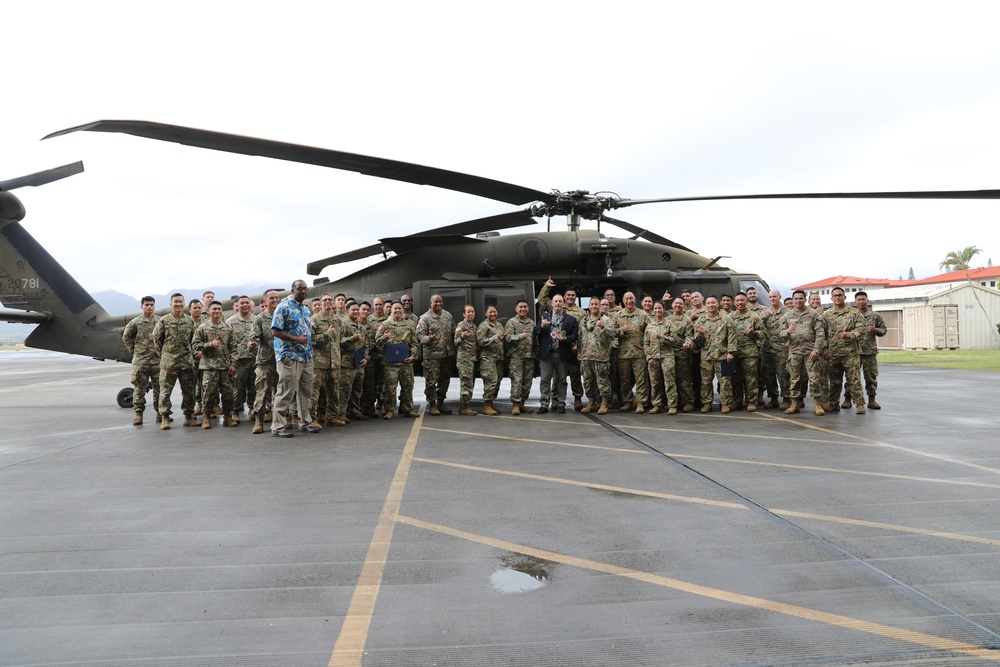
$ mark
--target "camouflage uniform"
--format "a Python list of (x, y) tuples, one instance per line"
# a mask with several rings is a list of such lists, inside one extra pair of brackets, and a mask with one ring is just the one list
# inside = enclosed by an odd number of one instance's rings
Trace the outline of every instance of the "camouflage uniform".
[(189, 315), (185, 314), (178, 318), (171, 313), (159, 318), (153, 330), (153, 339), (156, 351), (160, 358), (160, 372), (159, 376), (160, 392), (159, 412), (165, 421), (170, 417), (172, 406), (170, 396), (175, 383), (179, 382), (182, 394), (182, 410), (188, 420), (192, 418), (195, 404), (195, 363), (192, 344), (195, 331), (195, 322)]
[[(364, 367), (355, 367), (355, 352), (360, 349), (364, 350), (364, 358), (367, 359), (366, 338), (365, 326), (358, 322), (354, 322), (345, 317), (342, 321), (343, 328), (341, 334), (340, 347), (339, 408), (339, 419), (349, 415), (354, 416), (360, 413), (360, 407), (359, 402), (353, 402), (355, 382), (363, 382)], [(362, 340), (354, 340), (354, 336), (360, 332)]]
[[(790, 398), (803, 402), (805, 395), (806, 379), (814, 400), (825, 401), (827, 397), (819, 395), (820, 381), (820, 373), (819, 356), (815, 359), (810, 358), (813, 352), (820, 356), (825, 348), (825, 332), (820, 315), (806, 306), (801, 312), (795, 309), (788, 309), (782, 317), (779, 338), (788, 343), (788, 367), (790, 382)], [(793, 324), (797, 327), (795, 333), (789, 333), (788, 328)]]
[(591, 405), (598, 401), (602, 403), (610, 403), (612, 396), (612, 388), (610, 378), (610, 360), (612, 352), (612, 342), (617, 338), (617, 331), (611, 318), (606, 315), (591, 317), (589, 313), (580, 323), (579, 342), (580, 358), (586, 394)]
[[(733, 385), (735, 403), (756, 404), (760, 395), (758, 383), (758, 362), (760, 351), (760, 346), (765, 336), (763, 323), (758, 314), (747, 309), (746, 313), (741, 314), (735, 309), (730, 317), (733, 321), (737, 349), (736, 356), (737, 367), (735, 376), (736, 380)], [(753, 329), (753, 334), (744, 333), (749, 329)]]
[(493, 402), (497, 397), (500, 382), (504, 374), (504, 328), (499, 322), (492, 324), (489, 320), (485, 320), (477, 327), (477, 339), (479, 350), (480, 376), (483, 380), (483, 394), (484, 402)]
[(781, 340), (780, 333), (783, 329), (782, 320), (788, 309), (781, 304), (777, 309), (764, 315), (763, 322), (766, 335), (762, 346), (763, 378), (768, 395), (773, 400), (783, 397), (787, 400), (790, 396), (790, 384), (788, 368), (788, 345), (787, 340)]
[(513, 404), (521, 404), (527, 401), (533, 380), (535, 360), (537, 353), (536, 323), (531, 318), (522, 318), (515, 316), (507, 321), (504, 331), (505, 339), (508, 343), (507, 353), (511, 383), (510, 396)]
[[(202, 353), (199, 365), (202, 374), (204, 403), (203, 407), (206, 417), (211, 416), (221, 392), (222, 412), (227, 415), (234, 410), (234, 399), (235, 389), (232, 375), (227, 371), (231, 366), (235, 366), (238, 352), (238, 339), (234, 327), (224, 320), (215, 325), (209, 320), (201, 325), (195, 332), (193, 348)], [(217, 347), (213, 346), (213, 342), (218, 337), (222, 343)]]
[[(757, 375), (758, 381), (758, 402), (762, 403), (766, 388), (763, 367), (764, 358), (763, 347), (766, 341), (766, 326), (761, 331), (761, 335), (758, 339), (758, 344), (761, 350), (758, 359)], [(747, 309), (755, 314), (763, 321), (767, 312), (767, 308), (759, 302), (751, 303), (748, 299)]]
[[(384, 365), (385, 373), (385, 380), (382, 399), (384, 412), (388, 415), (394, 414), (396, 407), (396, 396), (397, 384), (400, 389), (401, 408), (404, 413), (413, 413), (413, 390), (414, 384), (413, 363), (401, 362), (390, 362), (386, 360)], [(420, 347), (413, 323), (408, 319), (396, 320), (390, 317), (380, 325), (376, 332), (376, 345), (384, 354), (387, 343), (404, 343), (408, 345), (409, 355), (415, 360), (419, 358)]]
[[(478, 355), (477, 326), (464, 318), (457, 326), (453, 337), (453, 341), (456, 349), (456, 360), (460, 381), (460, 397), (463, 405), (467, 407), (473, 393), (475, 377), (475, 367)], [(466, 331), (467, 337), (463, 339), (461, 333)]]
[[(863, 387), (861, 383), (860, 350), (859, 340), (865, 335), (865, 319), (853, 308), (846, 306), (842, 309), (831, 308), (824, 311), (823, 318), (826, 324), (827, 348), (830, 354), (828, 368), (829, 404), (839, 405), (843, 378), (846, 373), (848, 390), (856, 406), (865, 406)], [(846, 334), (846, 338), (841, 338), (840, 333)]]
[[(877, 390), (878, 365), (877, 361), (878, 349), (876, 338), (886, 335), (887, 328), (881, 315), (870, 309), (860, 314), (865, 319), (865, 334), (859, 339), (860, 347), (860, 359), (865, 389), (870, 401), (876, 396)], [(870, 326), (876, 327), (872, 333), (867, 330)]]
[(693, 380), (692, 361), (692, 350), (683, 348), (684, 341), (694, 344), (694, 324), (688, 315), (684, 314), (677, 316), (672, 311), (664, 317), (671, 322), (675, 331), (684, 331), (683, 340), (674, 347), (674, 357), (675, 373), (679, 404), (686, 406), (693, 406), (696, 396), (695, 388)]
[[(432, 310), (428, 310), (419, 319), (416, 329), (417, 335), (422, 347), (423, 370), (425, 385), (425, 398), (429, 408), (437, 404), (443, 404), (447, 396), (451, 376), (452, 362), (455, 352), (453, 333), (455, 326), (451, 314), (443, 309), (440, 314), (435, 314)], [(434, 341), (429, 338), (432, 333), (437, 337)]]
[[(731, 376), (722, 375), (722, 361), (726, 359), (728, 354), (736, 354), (736, 332), (731, 318), (720, 311), (714, 317), (707, 313), (699, 317), (695, 326), (695, 342), (701, 351), (701, 400), (704, 406), (711, 406), (714, 397), (713, 380), (718, 378), (721, 406), (727, 407), (733, 404)], [(696, 332), (700, 327), (706, 328), (706, 333)]]
[[(632, 385), (636, 387), (635, 404), (641, 406), (649, 405), (650, 400), (646, 369), (647, 364), (644, 349), (644, 332), (650, 318), (641, 309), (635, 308), (631, 312), (624, 308), (613, 314), (618, 336), (618, 368), (620, 383), (621, 401), (624, 408), (632, 399)], [(628, 332), (622, 329), (627, 326)]]
[[(202, 372), (198, 367), (200, 359), (194, 358), (194, 378), (195, 388), (194, 399), (196, 406), (202, 405), (204, 401), (203, 392), (203, 376)], [(210, 320), (207, 312), (198, 319), (192, 318), (194, 325), (194, 332), (204, 323)]]
[(647, 359), (651, 383), (650, 392), (650, 399), (654, 408), (677, 408), (679, 400), (676, 379), (676, 350), (682, 350), (685, 342), (693, 344), (692, 331), (689, 319), (684, 316), (679, 318), (652, 319), (644, 329), (644, 352)]
[(248, 345), (253, 328), (254, 319), (252, 315), (244, 319), (240, 314), (236, 313), (225, 321), (233, 327), (237, 343), (237, 350), (235, 361), (237, 372), (233, 379), (234, 389), (233, 402), (235, 411), (240, 413), (245, 405), (251, 410), (255, 402), (255, 380), (254, 375), (256, 354), (254, 350), (249, 349)]
[(824, 339), (823, 350), (820, 356), (816, 361), (817, 370), (819, 379), (814, 392), (811, 376), (809, 382), (810, 392), (814, 396), (820, 396), (822, 402), (826, 402), (830, 393), (829, 378), (829, 351), (827, 347), (829, 340), (829, 334), (826, 321), (822, 316), (824, 311), (817, 311), (824, 333)]
[[(584, 394), (580, 364), (576, 360), (567, 364), (567, 368), (570, 387), (575, 399), (575, 403), (579, 404)], [(573, 316), (579, 324), (588, 316), (588, 312), (579, 306), (565, 304), (563, 310), (564, 314)], [(548, 295), (550, 288), (544, 284), (538, 295), (538, 304), (541, 311), (552, 311), (551, 299)], [(574, 350), (578, 350), (578, 344), (574, 344)]]
[(133, 356), (131, 382), (134, 386), (133, 399), (133, 410), (139, 414), (143, 413), (146, 405), (146, 394), (152, 384), (154, 412), (159, 402), (160, 390), (159, 382), (160, 360), (152, 336), (156, 324), (160, 317), (155, 315), (147, 318), (140, 314), (129, 322), (123, 330), (122, 342)]
[(271, 333), (272, 313), (265, 309), (254, 318), (250, 339), (256, 344), (255, 397), (252, 416), (262, 419), (273, 410), (273, 399), (278, 379), (274, 350), (273, 334)]
[(387, 318), (383, 316), (370, 316), (366, 325), (369, 331), (369, 361), (366, 366), (361, 401), (363, 413), (369, 416), (376, 416), (376, 404), (381, 402), (382, 387), (384, 383), (384, 356), (375, 343), (375, 339), (378, 328)]
[[(334, 313), (325, 316), (321, 311), (311, 316), (313, 331), (313, 358), (314, 380), (310, 403), (310, 412), (317, 421), (337, 419), (345, 410), (342, 408), (340, 395), (341, 355), (341, 336), (344, 320)], [(321, 393), (325, 391), (325, 415), (320, 414)]]

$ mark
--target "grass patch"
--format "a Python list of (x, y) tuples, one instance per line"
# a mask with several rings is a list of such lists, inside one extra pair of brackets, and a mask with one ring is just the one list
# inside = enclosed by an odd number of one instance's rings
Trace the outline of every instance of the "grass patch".
[(8, 345), (0, 345), (0, 351), (17, 351), (29, 349), (25, 345), (21, 344), (10, 344)]
[(1000, 372), (1000, 350), (889, 350), (879, 352), (879, 363), (893, 365), (913, 365), (933, 368), (967, 370), (991, 371)]

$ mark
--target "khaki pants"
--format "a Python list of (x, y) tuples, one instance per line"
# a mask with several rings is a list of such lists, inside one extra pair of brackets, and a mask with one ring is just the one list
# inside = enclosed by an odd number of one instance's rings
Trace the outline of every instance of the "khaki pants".
[(277, 361), (278, 382), (274, 399), (274, 414), (271, 429), (273, 433), (291, 426), (291, 407), (293, 400), (296, 402), (301, 423), (308, 424), (312, 422), (313, 418), (310, 411), (310, 402), (313, 386), (313, 369), (312, 362), (301, 362), (286, 357)]

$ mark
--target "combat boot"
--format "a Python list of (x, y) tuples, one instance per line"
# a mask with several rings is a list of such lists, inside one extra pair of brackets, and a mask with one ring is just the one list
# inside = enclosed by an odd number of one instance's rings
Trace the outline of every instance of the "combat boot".
[(708, 403), (702, 406), (700, 410), (701, 413), (708, 413), (712, 411), (712, 404)]
[(820, 402), (817, 402), (814, 398), (814, 415), (821, 416), (825, 414), (825, 412)]
[[(394, 411), (390, 411), (386, 410), (383, 416), (384, 421), (385, 420), (392, 420), (394, 417)], [(326, 422), (329, 424), (329, 420)]]
[(170, 428), (170, 420), (169, 415), (167, 416), (162, 418), (161, 424), (160, 426), (161, 430), (169, 430)]
[(526, 406), (524, 401), (522, 401), (520, 405), (521, 411), (521, 413), (528, 414), (533, 413), (535, 409), (529, 408), (531, 407)]
[(821, 401), (820, 405), (824, 410), (826, 412), (835, 412), (841, 410), (840, 406), (835, 403), (833, 404)]
[(407, 418), (414, 418), (414, 419), (419, 417), (418, 413), (412, 410), (405, 412), (404, 416)]
[(722, 405), (721, 408), (721, 412), (722, 414), (726, 414), (730, 413), (731, 409), (729, 405)]
[(636, 404), (635, 413), (637, 414), (641, 414), (645, 412), (645, 409), (642, 403), (638, 403)]
[(196, 403), (193, 414), (195, 416), (201, 416), (202, 414), (202, 408), (201, 403)]
[(866, 409), (865, 405), (859, 403), (856, 407), (856, 414), (866, 414)]
[(575, 397), (574, 402), (574, 410), (578, 411), (582, 411), (584, 407), (582, 397)]
[(352, 420), (364, 421), (368, 420), (369, 417), (359, 412), (353, 412), (350, 416)]
[(580, 413), (587, 414), (594, 411), (593, 403), (595, 402), (592, 400), (584, 407), (580, 408)]
[(211, 429), (212, 425), (210, 416), (204, 415), (202, 420), (201, 427), (206, 430)]
[(693, 412), (695, 408), (693, 403), (687, 403), (683, 405), (682, 410), (683, 412), (688, 413)]
[(346, 426), (346, 422), (343, 421), (335, 417), (328, 417), (325, 421), (325, 425), (330, 426)]
[(635, 408), (633, 402), (630, 400), (624, 400), (619, 408), (619, 412), (632, 412)]
[(234, 410), (229, 413), (229, 414), (233, 422), (236, 422), (232, 425), (239, 425), (241, 422), (240, 415), (239, 417), (240, 411)]
[(746, 410), (749, 412), (756, 412), (757, 410), (757, 405), (753, 403), (751, 403), (747, 405)]
[(667, 414), (670, 415), (677, 415), (678, 411), (676, 407), (672, 407), (668, 409)]
[(491, 401), (485, 401), (484, 403), (483, 414), (485, 415), (494, 416), (500, 414), (500, 412), (494, 408)]
[(597, 412), (598, 415), (604, 415), (608, 413), (609, 407), (607, 400), (602, 400), (601, 404)]
[(234, 427), (239, 425), (239, 420), (234, 418), (231, 413), (226, 413), (223, 418), (223, 427)]
[(263, 434), (263, 422), (260, 416), (256, 416), (255, 419), (254, 426), (252, 430), (252, 434)]
[(158, 424), (159, 423), (162, 421), (162, 416), (157, 412), (156, 413), (155, 420)]
[(512, 415), (517, 416), (521, 414), (520, 405), (520, 403), (514, 401), (513, 406), (511, 412)]
[(657, 406), (655, 406), (649, 410), (649, 414), (657, 414), (661, 412), (661, 408)]
[(777, 399), (772, 397), (771, 400), (764, 404), (763, 407), (765, 409), (775, 409), (779, 408), (779, 404)]
[(428, 410), (429, 414), (436, 416), (442, 415), (436, 402), (428, 402)]
[(868, 407), (872, 409), (876, 409), (877, 410), (882, 408), (875, 400), (875, 394), (870, 394), (868, 401)]
[(468, 399), (461, 402), (459, 414), (465, 416), (474, 416), (478, 414), (475, 410), (472, 410), (469, 406)]
[(444, 403), (444, 401), (438, 401), (438, 408), (439, 412), (443, 415), (453, 414), (453, 410), (447, 407)]
[(263, 421), (265, 422), (263, 423), (269, 423), (273, 421), (273, 411), (269, 411), (264, 417)]
[(183, 426), (198, 426), (199, 424), (195, 417), (194, 417), (192, 413), (185, 413), (185, 417), (183, 422)]
[(788, 406), (784, 411), (785, 414), (796, 414), (800, 412), (800, 404), (798, 399), (791, 399)]
[(143, 413), (136, 410), (132, 425), (137, 426), (141, 426), (143, 423)]
[(852, 407), (852, 400), (849, 394), (845, 399), (841, 405), (842, 409), (848, 409)]

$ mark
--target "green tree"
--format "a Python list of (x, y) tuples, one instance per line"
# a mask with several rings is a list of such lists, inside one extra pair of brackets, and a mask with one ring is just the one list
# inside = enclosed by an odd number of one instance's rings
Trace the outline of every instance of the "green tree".
[(971, 266), (972, 259), (983, 250), (975, 246), (968, 246), (962, 250), (949, 252), (940, 264), (940, 268), (951, 271), (968, 270)]

